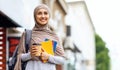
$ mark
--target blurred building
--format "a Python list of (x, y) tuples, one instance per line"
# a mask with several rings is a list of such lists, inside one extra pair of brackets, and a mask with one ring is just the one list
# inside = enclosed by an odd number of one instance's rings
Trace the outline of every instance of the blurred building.
[[(66, 0), (66, 1), (68, 5), (68, 13), (66, 17), (66, 24), (68, 27), (69, 25), (71, 29), (70, 34), (71, 32), (70, 36), (65, 39), (70, 42), (66, 42), (65, 46), (63, 47), (68, 48), (70, 49), (65, 51), (67, 52), (67, 56), (71, 59), (66, 63), (67, 64), (65, 65), (69, 67), (65, 68), (67, 70), (71, 70), (72, 67), (72, 70), (95, 70), (95, 38), (94, 34), (95, 32), (94, 27), (93, 25), (90, 17), (89, 14), (86, 4), (84, 0)], [(77, 48), (80, 52), (79, 51), (76, 55), (73, 51), (75, 48), (74, 43), (77, 47)], [(76, 58), (79, 57), (79, 58), (76, 62)], [(77, 56), (75, 59), (75, 55)], [(80, 55), (77, 55), (78, 54)]]

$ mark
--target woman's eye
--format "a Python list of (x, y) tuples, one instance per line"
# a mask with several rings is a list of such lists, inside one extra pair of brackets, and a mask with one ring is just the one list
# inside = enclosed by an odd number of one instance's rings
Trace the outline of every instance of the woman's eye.
[(44, 12), (45, 15), (49, 14), (47, 13), (49, 12)]
[(42, 13), (43, 12), (38, 12), (38, 15), (41, 15)]

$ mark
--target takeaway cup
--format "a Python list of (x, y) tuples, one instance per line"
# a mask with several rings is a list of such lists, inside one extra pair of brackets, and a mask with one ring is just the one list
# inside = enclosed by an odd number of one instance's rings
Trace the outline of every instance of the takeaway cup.
[(34, 43), (32, 47), (34, 47), (39, 50), (39, 51), (35, 53), (35, 56), (40, 56), (41, 52), (41, 44), (35, 43)]

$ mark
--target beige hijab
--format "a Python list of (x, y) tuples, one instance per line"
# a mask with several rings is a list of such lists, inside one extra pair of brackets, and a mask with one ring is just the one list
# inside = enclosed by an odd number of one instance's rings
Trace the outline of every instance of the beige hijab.
[[(36, 22), (36, 18), (35, 21), (35, 25), (33, 29), (32, 28), (32, 33), (31, 44), (30, 42), (31, 46), (33, 43), (39, 43), (45, 40), (45, 39), (49, 39), (52, 40), (57, 41), (57, 47), (55, 52), (55, 56), (60, 56), (64, 57), (64, 53), (63, 46), (62, 46), (60, 41), (59, 40), (57, 36), (50, 28), (48, 24), (48, 23), (45, 25), (40, 25)], [(20, 40), (18, 52), (17, 60), (14, 70), (21, 70), (21, 54), (26, 53), (25, 50), (25, 45), (24, 47), (25, 43), (25, 34), (24, 32)], [(46, 9), (49, 13), (50, 16), (50, 11), (47, 5), (42, 4), (38, 6), (37, 6), (34, 11), (34, 17), (35, 19), (36, 12), (40, 9)], [(35, 59), (38, 60), (40, 59)]]

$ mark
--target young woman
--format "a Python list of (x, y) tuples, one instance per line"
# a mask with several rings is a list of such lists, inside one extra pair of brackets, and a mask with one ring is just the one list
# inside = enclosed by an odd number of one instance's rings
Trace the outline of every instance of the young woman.
[[(25, 34), (24, 32), (20, 40), (18, 52), (17, 62), (15, 66), (14, 70), (21, 70), (21, 61), (27, 61), (27, 64), (25, 70), (56, 70), (56, 64), (63, 64), (65, 61), (65, 59), (63, 47), (59, 40), (57, 36), (51, 29), (48, 24), (50, 18), (51, 12), (50, 14), (50, 10), (47, 5), (43, 4), (42, 4), (38, 6), (37, 6), (34, 11), (35, 25), (33, 29), (32, 30), (32, 36), (30, 46), (29, 52), (27, 54), (25, 51), (25, 45), (24, 47), (25, 41)], [(43, 51), (39, 52), (41, 51), (37, 48), (31, 46), (33, 45), (31, 44), (43, 42), (46, 39), (52, 40), (57, 42), (56, 52), (55, 50), (54, 55), (48, 54), (47, 52)], [(37, 53), (41, 54), (39, 56), (35, 56), (36, 52)], [(41, 61), (46, 60), (47, 62), (45, 63)]]

